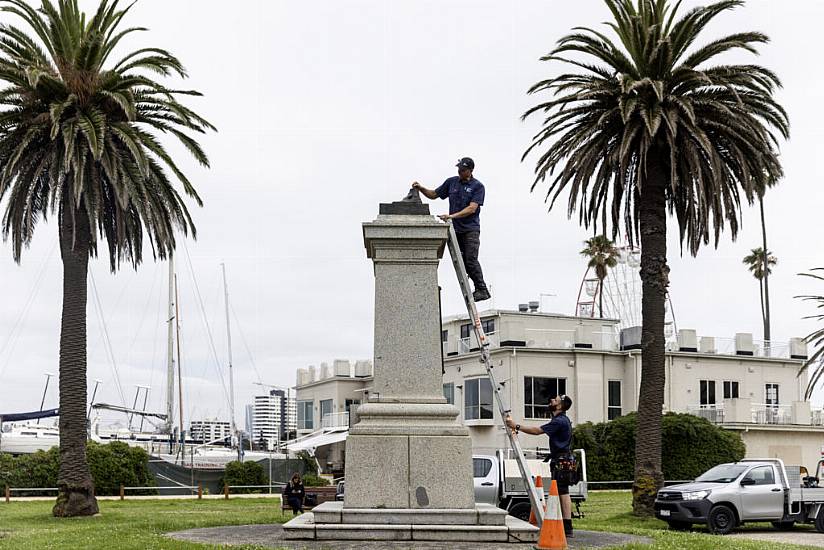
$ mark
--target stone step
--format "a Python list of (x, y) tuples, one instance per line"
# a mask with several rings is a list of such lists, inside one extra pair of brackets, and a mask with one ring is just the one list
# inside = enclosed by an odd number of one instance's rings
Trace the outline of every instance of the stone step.
[(315, 524), (379, 524), (402, 525), (474, 525), (501, 526), (505, 525), (506, 511), (488, 504), (477, 504), (475, 508), (465, 509), (386, 509), (364, 508), (344, 508), (342, 501), (332, 501), (321, 504), (313, 509)]
[(298, 516), (283, 526), (284, 538), (288, 540), (322, 540), (326, 541), (343, 540), (386, 541), (431, 541), (528, 543), (537, 541), (539, 532), (538, 528), (511, 516), (505, 516), (505, 525), (421, 525), (380, 523), (376, 524), (350, 524), (336, 523), (316, 524), (313, 512)]

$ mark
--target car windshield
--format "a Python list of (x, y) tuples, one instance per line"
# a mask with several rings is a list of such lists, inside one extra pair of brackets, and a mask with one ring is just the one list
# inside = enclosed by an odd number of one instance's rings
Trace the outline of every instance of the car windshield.
[(739, 477), (748, 467), (747, 465), (737, 464), (725, 464), (714, 467), (695, 479), (696, 482), (719, 483), (730, 483)]

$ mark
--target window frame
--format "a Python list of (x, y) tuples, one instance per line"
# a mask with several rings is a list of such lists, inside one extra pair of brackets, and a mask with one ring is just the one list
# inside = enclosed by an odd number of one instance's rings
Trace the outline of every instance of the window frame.
[[(546, 419), (551, 418), (551, 413), (549, 409), (549, 400), (558, 395), (566, 394), (567, 378), (565, 377), (529, 376), (524, 376), (524, 419)], [(536, 405), (535, 401), (534, 382), (536, 379), (541, 380), (555, 380), (555, 394), (549, 396), (546, 404), (540, 403)], [(536, 410), (546, 410), (546, 416), (535, 416)], [(563, 382), (563, 389), (560, 387)]]
[[(301, 400), (297, 402), (297, 430), (314, 430), (314, 400)], [(309, 415), (307, 419), (306, 410), (308, 404)], [(303, 417), (301, 420), (301, 411), (303, 413)]]
[[(494, 415), (492, 387), (489, 377), (478, 377), (464, 380), (463, 402), (464, 416), (464, 420), (468, 421), (489, 420), (494, 420)], [(469, 403), (470, 398), (477, 396), (477, 403)], [(471, 389), (473, 385), (478, 389), (474, 393)], [(488, 392), (488, 402), (483, 401)], [(469, 413), (473, 410), (473, 414)]]
[(736, 399), (740, 397), (740, 381), (734, 380), (724, 380), (722, 383), (722, 391), (723, 399)]
[[(607, 420), (613, 420), (622, 416), (622, 381), (613, 379), (614, 380), (608, 380), (607, 391)], [(617, 383), (618, 389), (617, 397), (619, 399), (617, 404), (612, 403), (612, 385)], [(617, 415), (613, 417), (613, 413), (617, 408)]]
[[(699, 406), (716, 406), (718, 403), (717, 399), (716, 382), (715, 380), (701, 379), (699, 382)], [(710, 400), (710, 393), (712, 394), (712, 400)], [(710, 387), (712, 391), (710, 392)]]
[[(448, 383), (443, 383), (443, 394), (446, 399), (448, 404), (455, 405), (455, 385), (452, 381)], [(449, 392), (446, 391), (449, 390)]]

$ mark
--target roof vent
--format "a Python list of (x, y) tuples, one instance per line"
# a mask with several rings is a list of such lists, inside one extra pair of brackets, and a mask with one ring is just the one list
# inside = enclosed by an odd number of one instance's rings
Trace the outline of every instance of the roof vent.
[(518, 305), (518, 311), (522, 313), (526, 313), (528, 311), (529, 307), (529, 305), (525, 303), (522, 303)]
[(539, 307), (539, 301), (530, 301), (528, 305), (529, 309), (529, 311), (533, 313), (538, 311)]

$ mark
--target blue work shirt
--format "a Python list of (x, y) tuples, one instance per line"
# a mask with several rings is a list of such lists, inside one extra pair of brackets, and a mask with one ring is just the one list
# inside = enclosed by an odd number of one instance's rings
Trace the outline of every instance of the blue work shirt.
[(479, 214), (484, 201), (485, 189), (482, 183), (473, 177), (464, 183), (458, 175), (447, 179), (435, 191), (438, 197), (442, 199), (449, 198), (449, 213), (454, 214), (469, 206), (470, 202), (475, 202), (479, 207), (473, 214), (467, 217), (453, 219), (452, 223), (456, 233), (463, 233), (473, 231), (480, 231), (480, 225)]
[(550, 454), (554, 459), (558, 454), (569, 453), (572, 440), (572, 426), (571, 422), (564, 411), (555, 416), (547, 423), (540, 427), (549, 437)]

